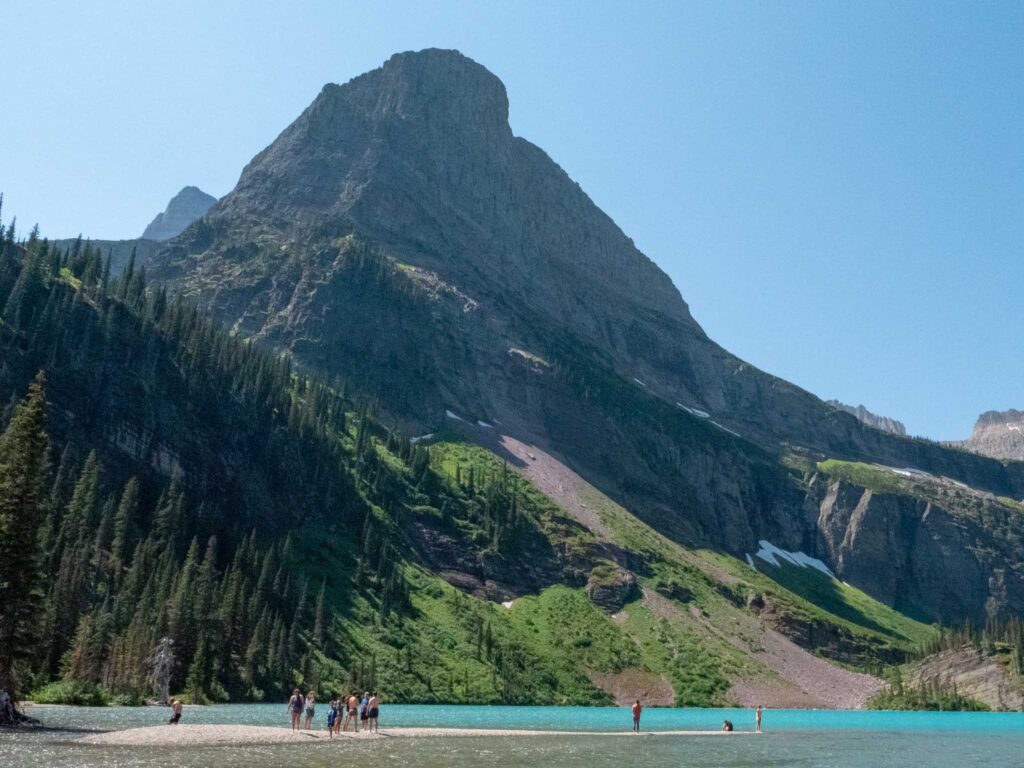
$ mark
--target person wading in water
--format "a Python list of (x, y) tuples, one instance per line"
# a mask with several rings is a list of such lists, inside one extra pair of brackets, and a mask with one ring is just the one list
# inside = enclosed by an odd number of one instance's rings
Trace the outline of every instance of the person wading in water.
[(169, 721), (170, 725), (178, 724), (182, 715), (182, 702), (176, 699), (171, 700), (172, 715)]

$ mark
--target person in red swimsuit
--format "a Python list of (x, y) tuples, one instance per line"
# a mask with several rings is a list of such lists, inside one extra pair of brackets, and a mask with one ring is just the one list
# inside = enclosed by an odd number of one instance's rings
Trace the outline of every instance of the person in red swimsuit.
[(643, 708), (638, 698), (632, 707), (633, 721), (633, 731), (639, 733), (640, 729), (640, 719)]

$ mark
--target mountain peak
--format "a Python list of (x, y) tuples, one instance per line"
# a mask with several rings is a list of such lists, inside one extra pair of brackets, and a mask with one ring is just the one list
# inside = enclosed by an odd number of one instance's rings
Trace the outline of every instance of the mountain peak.
[(324, 90), (325, 95), (344, 90), (359, 98), (365, 98), (370, 111), (382, 116), (390, 113), (404, 119), (421, 120), (443, 124), (450, 128), (462, 129), (474, 127), (508, 132), (508, 95), (501, 80), (483, 66), (458, 51), (433, 48), (393, 54), (380, 68), (355, 78), (344, 85), (328, 85)]
[(1003, 411), (990, 410), (981, 414), (978, 418), (971, 435), (963, 444), (967, 449), (980, 454), (1003, 460), (1024, 460), (1024, 412), (1014, 409)]
[(170, 239), (178, 235), (190, 224), (203, 215), (216, 203), (216, 199), (194, 186), (189, 185), (180, 190), (170, 201), (165, 211), (158, 214), (146, 228), (142, 235), (142, 239), (161, 241)]

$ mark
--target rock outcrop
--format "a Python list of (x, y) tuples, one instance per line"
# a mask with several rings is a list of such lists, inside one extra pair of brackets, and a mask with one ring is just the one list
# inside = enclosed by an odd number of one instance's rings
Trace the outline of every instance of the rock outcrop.
[(972, 452), (998, 459), (1024, 461), (1024, 412), (1013, 409), (1005, 411), (988, 411), (979, 416), (970, 437), (962, 443), (963, 447)]
[(1024, 707), (1024, 686), (1020, 677), (1010, 673), (1005, 664), (996, 656), (970, 646), (942, 651), (907, 666), (903, 674), (903, 680), (906, 687), (950, 691), (954, 690), (960, 695), (980, 701), (996, 711), (1021, 711)]
[(619, 611), (628, 603), (640, 597), (640, 592), (636, 578), (633, 574), (619, 567), (603, 565), (597, 567), (592, 570), (585, 587), (586, 594), (595, 604), (611, 613), (615, 613)]
[(860, 421), (868, 426), (901, 436), (906, 436), (907, 432), (904, 424), (899, 420), (875, 414), (862, 405), (852, 406), (833, 399), (827, 401), (828, 404), (853, 415)]
[(201, 217), (216, 203), (216, 199), (194, 186), (186, 186), (171, 199), (165, 211), (158, 214), (142, 233), (142, 239), (156, 241), (166, 241), (178, 235), (197, 219)]

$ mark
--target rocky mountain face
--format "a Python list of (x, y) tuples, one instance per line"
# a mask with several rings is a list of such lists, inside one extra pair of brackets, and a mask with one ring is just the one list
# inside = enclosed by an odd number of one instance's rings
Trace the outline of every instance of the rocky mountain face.
[(969, 451), (998, 459), (1024, 461), (1024, 412), (1012, 409), (1005, 411), (989, 411), (982, 414), (977, 421), (971, 435), (962, 445)]
[(179, 234), (194, 221), (202, 216), (216, 203), (216, 199), (194, 186), (186, 186), (171, 199), (165, 211), (158, 214), (142, 233), (142, 239), (157, 241), (169, 240)]
[(875, 414), (862, 405), (852, 406), (836, 400), (828, 400), (828, 404), (853, 415), (860, 421), (868, 426), (905, 437), (907, 433), (904, 424), (899, 420)]
[(817, 474), (809, 481), (805, 509), (819, 536), (818, 552), (832, 564), (837, 577), (918, 619), (957, 625), (966, 618), (982, 624), (989, 615), (1010, 616), (1024, 612), (1024, 566), (1020, 558), (1024, 527), (1020, 520), (1023, 505), (974, 492), (936, 480), (915, 488), (866, 488), (844, 480)]
[[(395, 55), (380, 68), (342, 85), (327, 85), (303, 114), (245, 168), (235, 189), (146, 263), (150, 277), (184, 292), (236, 332), (293, 355), (299, 364), (345, 380), (349, 391), (375, 399), (382, 418), (411, 434), (434, 433), (457, 420), (546, 448), (642, 519), (678, 542), (713, 546), (741, 557), (765, 537), (789, 550), (818, 551), (837, 561), (817, 516), (807, 517), (805, 479), (779, 460), (792, 453), (817, 459), (834, 456), (920, 469), (1004, 496), (1024, 497), (1024, 468), (879, 430), (738, 359), (708, 338), (671, 282), (542, 150), (510, 132), (506, 89), (492, 73), (455, 51), (430, 50)], [(942, 586), (920, 577), (930, 605), (939, 605)], [(1015, 591), (994, 610), (1016, 605), (1020, 597)], [(851, 538), (849, 558), (858, 558), (860, 537)], [(913, 590), (900, 584), (894, 602)]]

